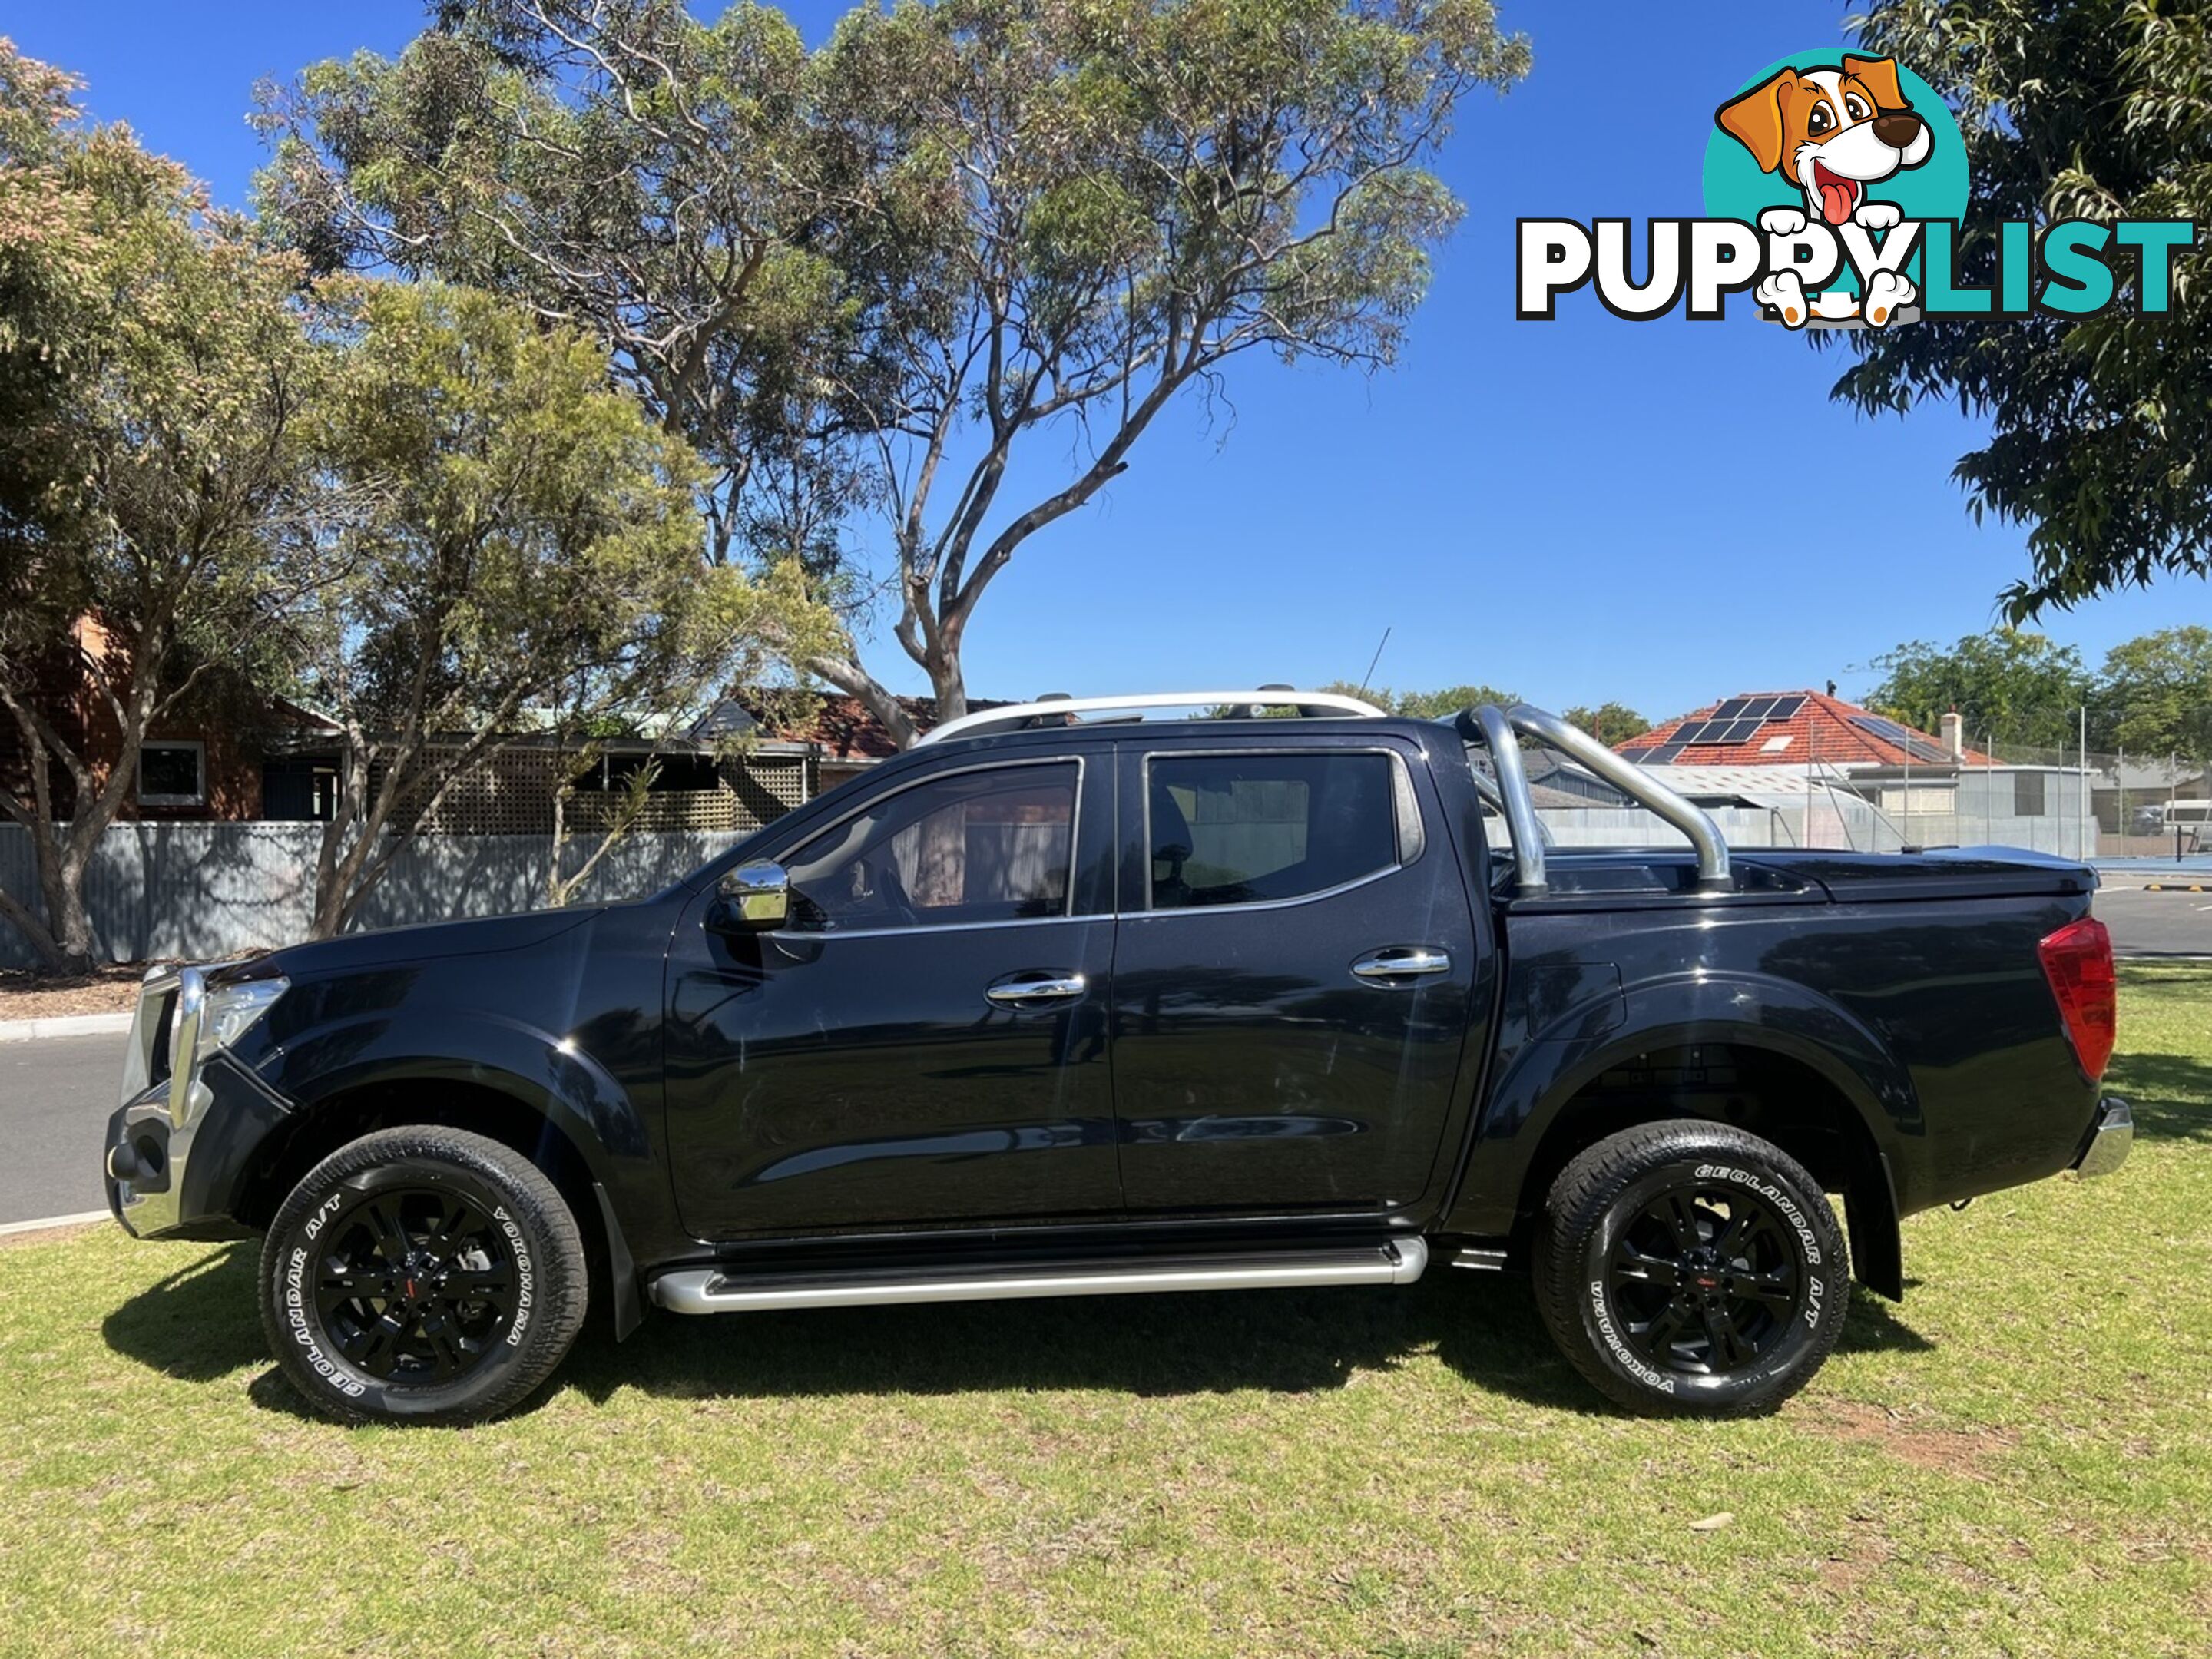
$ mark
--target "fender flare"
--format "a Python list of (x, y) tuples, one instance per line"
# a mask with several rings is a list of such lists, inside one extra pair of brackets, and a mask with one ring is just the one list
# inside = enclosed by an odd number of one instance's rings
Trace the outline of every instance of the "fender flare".
[(621, 1217), (650, 1217), (656, 1197), (665, 1205), (665, 1182), (644, 1112), (599, 1061), (550, 1032), (510, 1018), (483, 1012), (445, 1013), (410, 1006), (403, 1019), (390, 1010), (336, 1021), (289, 1036), (266, 1078), (303, 1121), (311, 1121), (319, 1105), (362, 1090), (396, 1085), (453, 1083), (496, 1092), (543, 1121), (580, 1159), (591, 1190), (575, 1195), (605, 1235), (617, 1338), (627, 1335), (641, 1317), (634, 1261)]
[(1897, 1221), (1904, 1211), (1893, 1188), (1899, 1143), (1925, 1133), (1920, 1103), (1910, 1074), (1873, 1031), (1842, 1006), (1799, 983), (1757, 974), (1698, 972), (1642, 981), (1626, 989), (1620, 1019), (1593, 1020), (1589, 1006), (1567, 1011), (1506, 1056), (1472, 1134), (1463, 1174), (1448, 1210), (1446, 1231), (1493, 1236), (1510, 1235), (1522, 1214), (1526, 1183), (1545, 1139), (1579, 1092), (1602, 1073), (1653, 1048), (1716, 1043), (1762, 1050), (1803, 1065), (1832, 1085), (1856, 1115), (1874, 1152), (1873, 1165), (1849, 1194), (1854, 1259), (1869, 1286), (1893, 1296), (1902, 1293)]

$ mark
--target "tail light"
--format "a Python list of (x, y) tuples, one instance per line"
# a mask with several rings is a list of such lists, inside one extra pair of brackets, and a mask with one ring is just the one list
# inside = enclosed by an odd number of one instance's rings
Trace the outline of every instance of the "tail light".
[(2101, 1078), (2115, 1046), (2117, 1018), (2117, 982), (2109, 933), (2100, 921), (2087, 916), (2050, 934), (2039, 943), (2039, 957), (2061, 1012), (2065, 1029), (2084, 1073), (2094, 1081)]

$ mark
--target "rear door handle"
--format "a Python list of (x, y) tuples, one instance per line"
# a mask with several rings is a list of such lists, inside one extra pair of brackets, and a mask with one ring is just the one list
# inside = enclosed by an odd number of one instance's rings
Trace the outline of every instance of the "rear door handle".
[(1084, 974), (1029, 973), (1008, 976), (986, 988), (986, 998), (1000, 1006), (1025, 1007), (1080, 998), (1088, 988)]
[(1423, 946), (1396, 946), (1379, 948), (1352, 963), (1351, 973), (1364, 981), (1388, 984), (1397, 980), (1446, 973), (1452, 965), (1446, 951)]

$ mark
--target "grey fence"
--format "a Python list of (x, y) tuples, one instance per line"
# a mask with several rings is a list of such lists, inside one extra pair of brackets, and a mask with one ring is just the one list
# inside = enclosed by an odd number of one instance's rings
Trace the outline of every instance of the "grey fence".
[[(107, 830), (87, 873), (85, 896), (101, 951), (111, 960), (207, 959), (299, 941), (309, 933), (319, 826), (313, 823), (120, 823)], [(404, 849), (366, 903), (362, 926), (379, 927), (534, 909), (544, 905), (549, 842), (545, 836), (441, 835), (419, 837)], [(666, 832), (636, 834), (616, 844), (571, 903), (588, 903), (641, 896), (660, 888), (744, 839), (738, 832)], [(32, 849), (27, 831), (0, 825), (0, 888), (39, 907)], [(0, 923), (0, 966), (30, 966), (36, 958), (13, 928)], [(585, 854), (572, 844), (567, 863), (572, 870)]]

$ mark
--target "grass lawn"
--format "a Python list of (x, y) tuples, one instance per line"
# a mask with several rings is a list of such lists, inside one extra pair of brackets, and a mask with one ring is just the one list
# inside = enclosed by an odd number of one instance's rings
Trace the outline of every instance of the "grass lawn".
[(2114, 1087), (2135, 1100), (2141, 1132), (2129, 1165), (2101, 1184), (2063, 1178), (1907, 1224), (1911, 1294), (1900, 1310), (1860, 1295), (1840, 1350), (1812, 1388), (1773, 1419), (1719, 1425), (1647, 1422), (1608, 1413), (1553, 1354), (1518, 1282), (1442, 1272), (1416, 1288), (1011, 1304), (653, 1322), (624, 1348), (586, 1342), (538, 1410), (476, 1431), (342, 1431), (300, 1416), (264, 1358), (245, 1249), (133, 1245), (111, 1229), (0, 1248), (0, 1655), (898, 1654), (1805, 1654), (2206, 1655), (2212, 1642), (2212, 971), (2178, 965), (2129, 969)]

